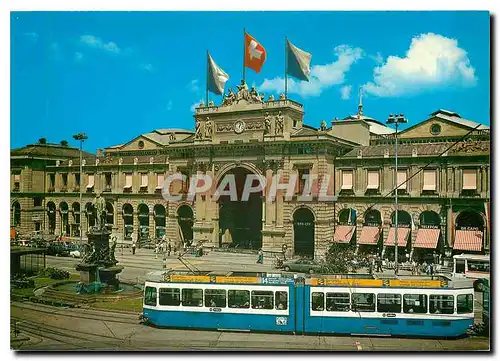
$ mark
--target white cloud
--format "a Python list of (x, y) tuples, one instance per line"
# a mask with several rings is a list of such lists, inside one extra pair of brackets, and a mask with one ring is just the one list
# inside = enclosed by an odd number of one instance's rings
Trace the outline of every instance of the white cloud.
[(457, 40), (431, 33), (426, 33), (413, 38), (405, 57), (389, 56), (384, 64), (375, 68), (373, 81), (365, 84), (364, 88), (367, 92), (380, 97), (386, 97), (417, 93), (422, 91), (450, 86), (474, 86), (477, 80), (474, 67), (472, 67), (466, 51), (458, 46)]
[(151, 63), (149, 63), (143, 64), (145, 63), (141, 64), (140, 65), (139, 67), (143, 70), (149, 72), (153, 72), (154, 70), (154, 68)]
[(172, 102), (170, 99), (167, 104), (166, 110), (169, 111), (172, 109)]
[(34, 32), (27, 32), (23, 34), (32, 40), (32, 41), (36, 43), (39, 37), (38, 33)]
[(49, 46), (50, 53), (50, 57), (54, 60), (59, 61), (64, 59), (63, 53), (61, 47), (58, 42), (52, 42)]
[(190, 91), (194, 93), (199, 93), (200, 90), (199, 85), (199, 81), (198, 79), (194, 79), (190, 81), (187, 86)]
[(383, 63), (384, 59), (381, 53), (379, 52), (378, 51), (376, 55), (370, 55), (369, 57), (376, 62), (376, 63), (381, 64)]
[(352, 85), (346, 85), (340, 88), (341, 98), (342, 100), (346, 100), (350, 99), (352, 87)]
[[(310, 81), (298, 81), (292, 78), (288, 78), (288, 92), (298, 94), (302, 96), (318, 96), (325, 90), (335, 85), (344, 83), (345, 79), (345, 74), (350, 70), (351, 66), (363, 56), (363, 50), (359, 48), (354, 48), (347, 45), (341, 45), (334, 48), (334, 53), (337, 58), (334, 62), (328, 64), (311, 66)], [(259, 86), (259, 91), (270, 91), (280, 93), (284, 93), (284, 80), (281, 76), (273, 79), (265, 79), (263, 83)]]
[(109, 53), (118, 54), (122, 51), (121, 50), (116, 43), (112, 42), (104, 42), (101, 38), (91, 35), (84, 35), (80, 37), (80, 42), (88, 46), (109, 52)]
[(83, 58), (83, 53), (79, 52), (75, 52), (74, 57), (74, 58), (76, 62), (80, 62)]
[(196, 102), (195, 103), (191, 105), (190, 110), (190, 111), (194, 113), (196, 109), (197, 108), (198, 108), (200, 104), (203, 100), (201, 98), (200, 101)]

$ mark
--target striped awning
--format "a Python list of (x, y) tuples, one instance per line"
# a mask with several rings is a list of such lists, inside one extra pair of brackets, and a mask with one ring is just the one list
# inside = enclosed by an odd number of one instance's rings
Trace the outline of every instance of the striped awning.
[(369, 226), (364, 226), (362, 229), (360, 237), (357, 243), (359, 244), (372, 245), (376, 245), (378, 244), (379, 234), (380, 230), (379, 227)]
[(475, 230), (456, 230), (455, 237), (454, 246), (454, 250), (477, 251), (482, 251), (483, 236), (483, 232)]
[[(398, 246), (405, 247), (406, 247), (407, 243), (407, 240), (410, 232), (410, 228), (406, 228), (398, 227)], [(387, 238), (384, 241), (384, 245), (387, 246), (395, 246), (395, 228), (391, 227), (388, 234)]]
[(343, 243), (348, 243), (351, 241), (354, 230), (355, 230), (355, 226), (344, 225), (340, 225), (336, 227), (336, 228), (334, 236), (334, 242)]
[(421, 248), (436, 249), (439, 238), (440, 232), (441, 231), (439, 228), (433, 229), (427, 229), (421, 228), (418, 229), (416, 239), (414, 244), (414, 248)]

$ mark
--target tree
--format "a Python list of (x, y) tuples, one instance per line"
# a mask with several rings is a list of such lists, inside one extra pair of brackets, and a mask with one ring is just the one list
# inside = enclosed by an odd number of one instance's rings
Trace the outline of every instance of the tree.
[(61, 146), (67, 147), (68, 145), (68, 141), (64, 140), (63, 139), (60, 143)]
[(355, 253), (355, 248), (349, 245), (333, 242), (330, 247), (326, 253), (325, 261), (323, 266), (321, 270), (322, 273), (333, 274), (346, 274), (350, 272), (354, 272), (361, 268), (363, 263), (361, 257)]
[(45, 137), (44, 139), (43, 137), (39, 139), (38, 142), (40, 144), (46, 144), (47, 141)]

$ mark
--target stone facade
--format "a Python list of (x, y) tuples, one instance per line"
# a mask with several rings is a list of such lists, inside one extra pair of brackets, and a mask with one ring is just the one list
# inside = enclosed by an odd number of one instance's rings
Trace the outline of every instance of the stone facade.
[[(328, 175), (333, 179), (329, 190), (339, 198), (336, 202), (300, 201), (296, 196), (286, 202), (282, 193), (272, 202), (262, 202), (262, 216), (259, 222), (263, 250), (280, 251), (284, 243), (293, 255), (300, 242), (307, 242), (315, 257), (322, 257), (334, 238), (335, 230), (342, 222), (338, 215), (345, 209), (353, 209), (357, 214), (354, 242), (359, 239), (364, 223), (364, 215), (368, 209), (378, 210), (381, 216), (382, 242), (388, 234), (394, 209), (394, 137), (387, 128), (386, 134), (377, 133), (374, 127), (383, 128), (383, 124), (365, 116), (351, 116), (318, 129), (303, 124), (304, 111), (302, 105), (289, 99), (269, 100), (238, 96), (220, 106), (199, 106), (194, 115), (194, 131), (178, 129), (161, 129), (141, 135), (126, 143), (109, 147), (95, 155), (85, 153), (83, 160), (83, 174), (79, 186), (76, 179), (80, 171), (78, 151), (68, 154), (56, 154), (50, 160), (17, 158), (28, 147), (44, 149), (52, 146), (38, 144), (11, 151), (11, 225), (22, 233), (31, 233), (38, 227), (47, 234), (68, 235), (63, 223), (68, 218), (70, 234), (74, 236), (71, 224), (78, 223), (75, 210), (80, 207), (81, 225), (85, 235), (92, 215), (85, 206), (100, 192), (106, 200), (109, 213), (109, 226), (118, 239), (154, 238), (163, 234), (180, 246), (186, 235), (211, 247), (221, 247), (220, 204), (214, 201), (212, 191), (196, 196), (193, 200), (167, 201), (161, 195), (162, 182), (170, 175), (180, 173), (190, 177), (197, 174), (209, 175), (218, 183), (225, 175), (240, 170), (269, 178), (278, 174), (285, 183), (291, 175), (301, 175), (304, 171), (320, 176)], [(399, 210), (407, 212), (412, 219), (411, 241), (415, 240), (422, 211), (434, 211), (440, 218), (441, 234), (448, 246), (452, 248), (452, 224), (463, 210), (472, 210), (484, 217), (484, 203), (489, 202), (490, 186), (489, 129), (479, 128), (471, 132), (474, 122), (467, 123), (443, 111), (399, 134), (399, 170), (405, 170), (408, 178), (417, 173), (399, 195)], [(423, 192), (424, 175), (416, 172), (423, 166), (436, 171), (436, 189), (431, 192)], [(476, 169), (476, 189), (464, 191), (462, 183), (464, 169)], [(368, 171), (377, 171), (379, 182), (377, 189), (367, 190)], [(171, 194), (184, 194), (189, 183), (173, 182), (170, 187)], [(345, 192), (342, 172), (352, 172), (353, 187)], [(298, 209), (307, 209), (311, 217), (309, 221), (296, 219)], [(468, 138), (461, 141), (440, 158), (435, 157), (468, 132)], [(489, 249), (489, 230), (484, 222), (485, 248)], [(14, 208), (20, 206), (21, 220), (15, 224)], [(179, 225), (183, 222), (193, 225), (188, 233)], [(40, 197), (42, 205), (34, 207), (34, 197)], [(314, 234), (313, 239), (298, 239), (305, 234)], [(20, 174), (20, 185), (16, 185), (16, 174)], [(80, 205), (79, 187), (84, 194)], [(314, 228), (306, 232), (300, 226)], [(435, 125), (430, 131), (433, 124), (440, 124), (440, 133)]]

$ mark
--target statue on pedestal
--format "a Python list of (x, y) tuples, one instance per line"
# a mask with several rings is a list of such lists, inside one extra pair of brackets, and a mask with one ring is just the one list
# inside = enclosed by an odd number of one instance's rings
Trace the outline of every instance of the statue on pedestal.
[(271, 131), (271, 117), (268, 112), (265, 113), (264, 122), (265, 127), (264, 132), (264, 134), (269, 134)]
[(200, 119), (196, 119), (195, 128), (195, 139), (200, 139), (202, 138), (201, 129), (201, 124), (199, 120)]
[(275, 135), (277, 135), (283, 133), (284, 125), (284, 116), (283, 116), (281, 111), (280, 110), (277, 116), (276, 115), (276, 120)]
[(222, 104), (223, 106), (228, 105), (230, 105), (234, 103), (236, 99), (236, 95), (234, 93), (231, 88), (229, 88), (228, 93), (228, 94), (223, 96), (223, 100)]
[(325, 120), (323, 120), (321, 121), (320, 130), (322, 131), (326, 131), (327, 129), (327, 125)]
[(104, 198), (100, 196), (102, 195), (99, 193), (97, 193), (95, 199), (94, 197), (93, 206), (96, 211), (96, 227), (99, 231), (100, 230), (105, 227), (106, 215), (106, 204)]
[(209, 117), (207, 117), (205, 125), (205, 138), (212, 138), (213, 130), (212, 122)]

